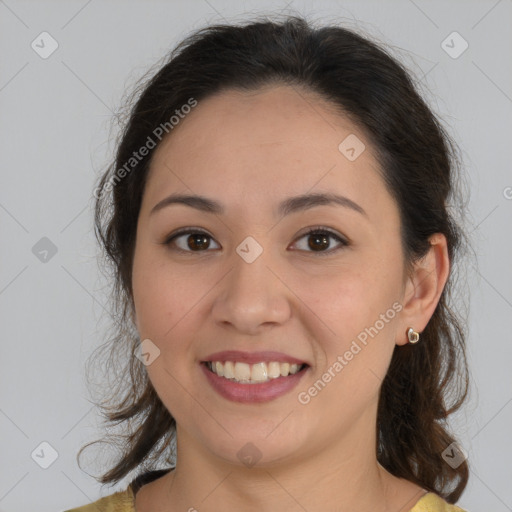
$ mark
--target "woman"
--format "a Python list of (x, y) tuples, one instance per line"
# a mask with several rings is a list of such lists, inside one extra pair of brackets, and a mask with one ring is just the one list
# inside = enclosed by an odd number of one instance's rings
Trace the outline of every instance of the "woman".
[[(468, 482), (468, 464), (444, 420), (464, 402), (468, 380), (462, 327), (448, 305), (454, 263), (463, 234), (446, 207), (453, 198), (455, 164), (450, 140), (414, 87), (404, 68), (374, 43), (341, 27), (314, 28), (297, 16), (281, 22), (257, 21), (241, 26), (212, 26), (197, 32), (180, 45), (142, 91), (131, 112), (114, 163), (96, 188), (96, 229), (116, 275), (114, 295), (122, 326), (115, 339), (132, 350), (128, 373), (132, 386), (107, 415), (112, 423), (131, 420), (119, 460), (99, 481), (114, 484), (144, 463), (143, 471), (127, 488), (74, 511), (102, 510), (149, 511), (283, 510), (392, 511), (461, 511), (455, 504)], [(163, 459), (168, 469), (155, 469)]]

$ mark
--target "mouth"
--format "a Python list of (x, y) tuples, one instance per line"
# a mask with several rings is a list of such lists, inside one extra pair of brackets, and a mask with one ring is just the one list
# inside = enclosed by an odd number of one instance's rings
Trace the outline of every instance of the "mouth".
[(207, 359), (200, 362), (200, 367), (204, 376), (212, 389), (223, 398), (233, 402), (246, 403), (259, 403), (271, 401), (290, 393), (311, 368), (309, 364), (296, 358), (281, 352), (270, 351), (254, 353), (232, 350), (211, 354)]
[(237, 350), (226, 350), (209, 355), (199, 362), (201, 370), (212, 390), (224, 398), (232, 402), (255, 403), (268, 402), (290, 393), (311, 368), (310, 364), (302, 359), (297, 358), (283, 352), (269, 351), (250, 352)]
[(203, 361), (202, 364), (206, 367), (208, 371), (223, 379), (240, 384), (248, 384), (250, 385), (266, 383), (274, 380), (288, 378), (306, 370), (310, 366), (306, 363), (299, 364), (292, 362), (269, 361), (269, 362), (262, 361), (252, 364), (240, 361), (228, 361)]

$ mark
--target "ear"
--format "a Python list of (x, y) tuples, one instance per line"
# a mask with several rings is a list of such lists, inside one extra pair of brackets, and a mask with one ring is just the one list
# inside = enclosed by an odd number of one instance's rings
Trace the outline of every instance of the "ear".
[(401, 312), (396, 343), (400, 345), (408, 344), (407, 331), (409, 327), (420, 333), (424, 330), (435, 310), (449, 275), (450, 263), (448, 253), (446, 237), (439, 232), (430, 237), (429, 241), (431, 246), (427, 254), (417, 262), (415, 262), (412, 273), (407, 279), (402, 303), (403, 307)]

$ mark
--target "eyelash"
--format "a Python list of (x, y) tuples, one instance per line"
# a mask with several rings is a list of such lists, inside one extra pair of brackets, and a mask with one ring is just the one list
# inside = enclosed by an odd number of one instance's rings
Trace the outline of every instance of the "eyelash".
[[(312, 234), (323, 235), (336, 239), (340, 244), (339, 246), (333, 249), (329, 249), (324, 251), (303, 251), (316, 254), (322, 256), (333, 254), (341, 249), (350, 245), (348, 241), (329, 229), (319, 226), (310, 228), (295, 240), (299, 240)], [(181, 236), (186, 235), (195, 234), (204, 235), (213, 240), (213, 237), (203, 230), (194, 228), (184, 228), (170, 235), (164, 240), (163, 245), (170, 246), (173, 241)], [(208, 250), (198, 251), (185, 250), (180, 248), (173, 248), (173, 250), (184, 253), (194, 253), (209, 252)]]

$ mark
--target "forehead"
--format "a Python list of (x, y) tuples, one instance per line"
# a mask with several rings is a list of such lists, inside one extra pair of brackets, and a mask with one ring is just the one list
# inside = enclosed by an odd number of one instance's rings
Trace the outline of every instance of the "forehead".
[[(185, 191), (224, 198), (231, 203), (238, 201), (247, 206), (252, 200), (255, 207), (263, 200), (304, 193), (309, 190), (320, 191), (335, 190), (361, 203), (369, 203), (363, 196), (385, 193), (377, 162), (373, 155), (372, 148), (362, 131), (332, 105), (311, 91), (287, 86), (267, 87), (253, 92), (227, 90), (201, 101), (179, 124), (157, 149), (152, 162), (146, 193), (153, 203), (166, 192)], [(366, 149), (352, 162), (339, 148), (340, 144), (349, 137), (356, 137)]]
[[(274, 153), (286, 153), (287, 149), (298, 157), (312, 156), (320, 151), (339, 157), (338, 146), (342, 137), (359, 130), (345, 117), (336, 112), (335, 106), (314, 93), (301, 88), (286, 86), (266, 87), (255, 91), (226, 90), (199, 102), (198, 106), (186, 117), (157, 150), (157, 154), (166, 150), (174, 152), (179, 147), (179, 153), (188, 157), (198, 157), (197, 148), (208, 149), (209, 153), (224, 157), (226, 150), (231, 151), (236, 149), (241, 154), (246, 150), (248, 154), (262, 145), (266, 150), (259, 152), (261, 157)], [(283, 146), (279, 151), (271, 151), (274, 146)]]

